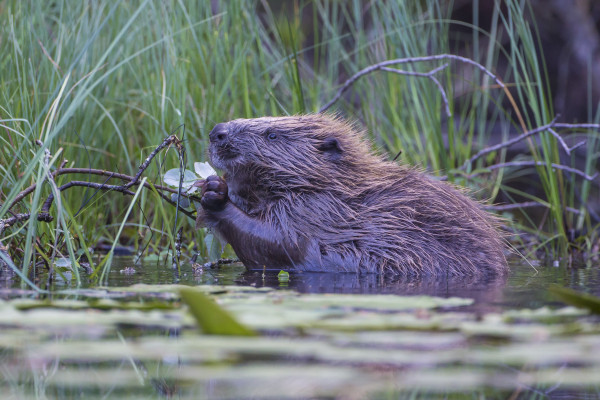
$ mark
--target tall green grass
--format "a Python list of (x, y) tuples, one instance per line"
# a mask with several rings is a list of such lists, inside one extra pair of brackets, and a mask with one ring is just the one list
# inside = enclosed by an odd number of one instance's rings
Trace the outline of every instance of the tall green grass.
[[(206, 160), (207, 134), (215, 123), (239, 117), (291, 114), (316, 111), (334, 95), (339, 82), (366, 66), (385, 59), (455, 52), (450, 35), (452, 2), (428, 0), (417, 2), (371, 2), (366, 10), (362, 1), (341, 2), (337, 1), (290, 2), (284, 10), (264, 6), (268, 3), (237, 1), (218, 2), (218, 9), (211, 9), (211, 2), (161, 1), (59, 1), (49, 2), (2, 0), (0, 4), (0, 139), (2, 146), (0, 153), (0, 219), (11, 217), (8, 207), (19, 192), (34, 183), (39, 183), (65, 158), (70, 166), (111, 170), (133, 175), (152, 149), (182, 123), (186, 128), (177, 130), (190, 161)], [(440, 75), (449, 94), (452, 117), (446, 119), (440, 94), (430, 80), (378, 72), (360, 80), (334, 108), (348, 117), (360, 120), (368, 128), (377, 147), (393, 155), (402, 149), (402, 160), (441, 175), (451, 173), (488, 141), (493, 127), (501, 126), (503, 131), (533, 128), (552, 119), (553, 113), (542, 60), (538, 55), (535, 32), (526, 20), (527, 7), (522, 1), (508, 0), (506, 13), (496, 13), (485, 43), (480, 43), (478, 27), (473, 26), (471, 57), (497, 73), (509, 84), (524, 123), (492, 82), (472, 67), (453, 64)], [(202, 246), (203, 233), (194, 231), (193, 221), (181, 218), (176, 222), (173, 208), (159, 201), (152, 191), (142, 190), (130, 213), (132, 198), (113, 193), (96, 193), (90, 189), (72, 188), (62, 194), (51, 210), (55, 221), (43, 224), (34, 218), (3, 231), (0, 242), (9, 247), (17, 268), (27, 276), (41, 255), (77, 258), (98, 242), (133, 244), (138, 249), (159, 250), (173, 242), (173, 232), (184, 226), (187, 247)], [(543, 199), (550, 207), (540, 237), (562, 252), (567, 248), (567, 228), (595, 228), (577, 198), (587, 201), (592, 189), (589, 183), (581, 185), (548, 167), (537, 167)], [(515, 191), (504, 185), (505, 174), (483, 180), (456, 179), (456, 183), (472, 185), (482, 197), (495, 197), (498, 193)], [(47, 181), (11, 210), (36, 214), (53, 188)], [(555, 138), (543, 133), (537, 146), (530, 147), (536, 161), (560, 162)], [(161, 154), (143, 176), (159, 185), (162, 170), (179, 166), (175, 150)], [(597, 134), (589, 136), (586, 171), (592, 173), (598, 151)], [(107, 262), (90, 256), (95, 275), (102, 275)], [(404, 67), (425, 72), (439, 65), (432, 62)], [(566, 206), (578, 207), (582, 213), (578, 218), (563, 213)], [(507, 68), (497, 72), (495, 67), (500, 57), (507, 59)], [(57, 184), (88, 176), (57, 177)], [(498, 39), (501, 31), (511, 39), (503, 46)], [(54, 156), (45, 163), (45, 150)]]

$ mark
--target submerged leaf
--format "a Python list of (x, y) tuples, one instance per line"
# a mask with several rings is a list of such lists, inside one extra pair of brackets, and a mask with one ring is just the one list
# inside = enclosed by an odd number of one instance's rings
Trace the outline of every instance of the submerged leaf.
[(230, 314), (201, 292), (190, 288), (181, 288), (179, 292), (184, 303), (189, 307), (190, 311), (196, 320), (200, 329), (206, 334), (219, 335), (256, 336), (255, 332), (243, 325), (233, 318)]
[(563, 302), (577, 307), (586, 309), (595, 314), (600, 314), (600, 298), (586, 293), (578, 292), (574, 290), (556, 285), (550, 285), (549, 291), (556, 297)]

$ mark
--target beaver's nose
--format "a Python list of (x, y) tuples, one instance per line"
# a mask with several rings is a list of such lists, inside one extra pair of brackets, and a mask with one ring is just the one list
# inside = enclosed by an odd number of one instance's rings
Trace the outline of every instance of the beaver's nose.
[(216, 125), (215, 126), (209, 134), (209, 138), (210, 142), (219, 145), (221, 145), (227, 142), (228, 130), (227, 132), (226, 124), (224, 123), (220, 123)]

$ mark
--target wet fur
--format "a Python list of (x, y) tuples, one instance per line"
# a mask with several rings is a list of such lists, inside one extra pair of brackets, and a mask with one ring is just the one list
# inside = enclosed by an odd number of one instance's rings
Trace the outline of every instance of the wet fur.
[(199, 210), (198, 226), (207, 226), (232, 245), (241, 260), (250, 268), (266, 267), (317, 271), (342, 271), (426, 275), (480, 275), (486, 273), (503, 274), (507, 271), (503, 241), (498, 233), (496, 219), (482, 209), (480, 205), (450, 185), (432, 179), (414, 168), (387, 161), (372, 152), (361, 130), (339, 118), (329, 115), (316, 114), (300, 116), (233, 120), (227, 123), (227, 142), (218, 146), (211, 143), (210, 156), (213, 167), (224, 170), (230, 199), (222, 211)]

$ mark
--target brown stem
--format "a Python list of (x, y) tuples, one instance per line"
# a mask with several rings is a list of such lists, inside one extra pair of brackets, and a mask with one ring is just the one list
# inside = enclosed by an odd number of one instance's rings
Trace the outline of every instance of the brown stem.
[(137, 173), (131, 181), (125, 185), (125, 188), (128, 188), (138, 183), (140, 178), (142, 174), (159, 151), (168, 146), (172, 144), (179, 145), (180, 143), (179, 139), (175, 135), (171, 135), (165, 139), (161, 144), (154, 149), (146, 159), (140, 166)]
[[(58, 188), (61, 192), (71, 187), (79, 186), (80, 187), (87, 187), (99, 190), (108, 191), (116, 191), (132, 197), (135, 193), (126, 188), (126, 184), (122, 186), (118, 185), (111, 185), (82, 181), (71, 181), (63, 185)], [(47, 222), (52, 220), (52, 218), (49, 214), (49, 210), (54, 200), (54, 195), (50, 194), (42, 206), (38, 219)], [(170, 204), (175, 206), (177, 204), (171, 200), (169, 196), (161, 192), (157, 193)], [(179, 210), (189, 217), (195, 220), (195, 215), (179, 206)], [(147, 188), (152, 187), (148, 184), (143, 186)]]
[(394, 73), (401, 75), (425, 77), (431, 80), (436, 85), (438, 89), (441, 94), (445, 107), (447, 117), (451, 117), (452, 115), (450, 108), (448, 99), (445, 91), (443, 87), (439, 81), (434, 75), (436, 73), (448, 67), (448, 63), (434, 69), (426, 73), (423, 73), (411, 71), (406, 71), (393, 68), (386, 67), (382, 67), (381, 70)]
[[(501, 205), (490, 205), (484, 206), (484, 209), (492, 211), (503, 211), (522, 208), (541, 207), (549, 207), (548, 205), (534, 201), (529, 202), (517, 203)], [(568, 211), (576, 214), (580, 214), (579, 210), (569, 207), (564, 208)]]
[(17, 222), (29, 219), (31, 214), (27, 213), (23, 213), (25, 214), (15, 214), (11, 217), (6, 219), (0, 219), (0, 235), (4, 230), (4, 229), (13, 225)]
[[(73, 181), (64, 185), (59, 188), (61, 191), (73, 186), (82, 186), (89, 187), (101, 190), (115, 190), (131, 196), (133, 192), (126, 190), (139, 183), (142, 173), (146, 170), (153, 158), (157, 155), (159, 151), (172, 144), (179, 145), (179, 139), (174, 135), (169, 135), (160, 145), (155, 148), (140, 166), (136, 175), (132, 177), (128, 175), (102, 170), (83, 168), (62, 168), (67, 161), (63, 161), (58, 169), (52, 173), (52, 177), (68, 174), (90, 174), (104, 176), (111, 178), (120, 179), (128, 182), (123, 186), (101, 184), (90, 182)], [(11, 208), (36, 189), (37, 183), (21, 191), (15, 198), (8, 209)], [(54, 195), (50, 195), (42, 207), (42, 213), (41, 220), (51, 220), (51, 218), (47, 213), (54, 199)], [(172, 193), (179, 193), (179, 191), (162, 185), (153, 185), (146, 182), (143, 187), (150, 188), (154, 187), (160, 191), (164, 191)], [(174, 204), (166, 194), (158, 192), (160, 195), (171, 204)], [(190, 213), (182, 209), (186, 215), (193, 218)], [(181, 194), (186, 197), (191, 197), (186, 194)]]
[(412, 63), (431, 61), (450, 60), (455, 60), (472, 65), (479, 69), (494, 80), (498, 86), (504, 89), (505, 85), (498, 77), (482, 65), (472, 60), (465, 57), (449, 54), (442, 54), (438, 55), (419, 57), (412, 57), (388, 60), (369, 66), (358, 72), (344, 82), (334, 97), (325, 105), (318, 112), (324, 112), (330, 108), (342, 95), (349, 88), (360, 78), (375, 71), (381, 70), (385, 67), (392, 65)]
[[(62, 168), (55, 171), (53, 175), (57, 176), (71, 174), (88, 174), (102, 176), (106, 176), (110, 178), (119, 179), (125, 181), (132, 181), (136, 178), (129, 175), (103, 170), (84, 168)], [(13, 201), (9, 208), (13, 207), (25, 197), (36, 189), (37, 184), (34, 184), (29, 187), (18, 194)], [(154, 187), (158, 190), (174, 193), (178, 193), (177, 189), (174, 189), (166, 186), (158, 185), (153, 185), (147, 182), (143, 186), (149, 188)], [(182, 196), (188, 197), (190, 196), (182, 192)]]
[(465, 162), (459, 169), (466, 169), (468, 165), (472, 164), (476, 160), (481, 157), (490, 153), (498, 150), (512, 145), (518, 142), (523, 140), (528, 137), (542, 132), (547, 130), (552, 127), (556, 120), (555, 117), (550, 123), (529, 131), (523, 133), (516, 137), (505, 142), (500, 143), (496, 145), (490, 146), (483, 149), (478, 152)]
[[(512, 162), (501, 163), (492, 165), (485, 167), (487, 171), (488, 170), (493, 170), (508, 167), (536, 166), (547, 166), (546, 162), (540, 161), (510, 161)], [(553, 168), (570, 172), (582, 177), (587, 180), (590, 181), (594, 180), (598, 175), (598, 172), (591, 176), (580, 170), (560, 164), (551, 163), (552, 168)], [(488, 172), (486, 171), (479, 171), (464, 176), (467, 178), (470, 178)]]

